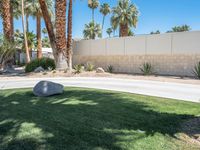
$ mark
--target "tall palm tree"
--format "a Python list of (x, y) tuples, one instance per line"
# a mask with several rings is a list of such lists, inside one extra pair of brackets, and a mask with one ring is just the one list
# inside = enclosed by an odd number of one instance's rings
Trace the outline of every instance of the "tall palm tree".
[(138, 19), (138, 11), (135, 5), (130, 3), (132, 2), (129, 0), (119, 0), (118, 4), (117, 6), (113, 8), (113, 15), (111, 19), (111, 22), (113, 26), (115, 29), (119, 27), (120, 29), (119, 37), (120, 36), (128, 36), (128, 32), (129, 28), (134, 27), (136, 28), (137, 23)]
[(102, 27), (102, 31), (103, 29), (106, 15), (107, 16), (110, 12), (111, 14), (111, 9), (109, 5), (110, 4), (105, 3), (100, 6), (100, 11), (103, 15)]
[(50, 41), (51, 47), (53, 51), (54, 58), (56, 63), (58, 62), (57, 59), (57, 54), (56, 43), (56, 39), (54, 31), (53, 23), (52, 23), (48, 8), (45, 0), (39, 0), (40, 5), (42, 12), (43, 17), (45, 22), (46, 28), (48, 32), (48, 36)]
[[(7, 47), (2, 47), (2, 50), (4, 50), (4, 52), (0, 54), (0, 57), (1, 61), (0, 63), (2, 63), (4, 68), (11, 67), (13, 60), (13, 49), (8, 46), (13, 44), (12, 32), (11, 15), (12, 17), (11, 12), (11, 5), (10, 0), (5, 0), (0, 2), (1, 11), (1, 15), (3, 20), (3, 28), (4, 36), (3, 45), (6, 45), (7, 42), (8, 47), (6, 48)], [(7, 57), (5, 60), (4, 54), (5, 54), (10, 57)]]
[(11, 42), (12, 38), (12, 32), (11, 19), (10, 6), (11, 8), (10, 4), (10, 0), (5, 0), (0, 2), (2, 10), (2, 14), (1, 15), (3, 19), (3, 28), (4, 36), (7, 40)]
[(20, 0), (10, 0), (11, 8), (10, 6), (11, 19), (10, 17), (11, 21), (10, 19), (11, 25), (11, 30), (12, 40), (14, 40), (14, 17), (15, 19), (19, 19), (19, 18), (21, 15)]
[(112, 34), (113, 30), (112, 28), (108, 28), (106, 31), (109, 36), (110, 39), (111, 36), (111, 32)]
[(67, 62), (66, 55), (67, 47), (66, 30), (66, 7), (67, 5), (66, 0), (56, 0), (56, 18), (55, 22), (56, 32), (56, 46), (58, 54), (58, 61), (57, 68), (60, 69), (66, 69), (67, 67)]
[(70, 72), (72, 69), (72, 12), (73, 4), (73, 0), (69, 0), (69, 4), (68, 15), (68, 22), (67, 37), (67, 57), (68, 65)]
[(27, 34), (26, 27), (24, 20), (24, 14), (25, 16), (24, 11), (24, 0), (21, 0), (21, 5), (22, 19), (23, 30), (24, 36), (25, 49), (26, 53), (26, 62), (29, 63), (30, 61), (30, 55), (28, 45), (27, 39), (27, 35), (26, 32)]
[[(37, 58), (41, 58), (42, 56), (42, 40), (41, 36), (42, 38), (41, 33), (41, 22), (42, 14), (39, 2), (37, 1), (39, 0), (33, 0), (32, 3), (31, 7), (34, 7), (31, 9), (29, 9), (33, 11), (29, 13), (31, 14), (31, 15), (36, 17), (36, 27), (37, 29), (36, 28), (37, 32)], [(52, 6), (53, 8), (53, 1), (51, 0), (46, 0), (46, 2), (49, 12), (50, 15), (54, 14), (53, 13)]]
[(35, 8), (34, 9), (33, 2), (37, 0), (25, 0), (24, 3), (24, 12), (26, 17), (25, 18), (27, 32), (29, 32), (29, 17), (32, 16), (33, 13)]
[(98, 8), (99, 4), (99, 0), (92, 0), (88, 1), (88, 7), (92, 9), (92, 22), (94, 22), (94, 10)]
[(85, 30), (84, 28), (83, 34), (85, 39), (96, 39), (94, 38), (99, 37), (100, 39), (101, 35), (101, 29), (100, 25), (93, 22), (89, 22), (91, 23), (85, 25)]

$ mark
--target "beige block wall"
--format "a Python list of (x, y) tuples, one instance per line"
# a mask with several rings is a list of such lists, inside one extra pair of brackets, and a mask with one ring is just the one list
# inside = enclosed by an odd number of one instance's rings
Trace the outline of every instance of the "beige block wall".
[(109, 65), (113, 65), (115, 72), (125, 73), (140, 74), (141, 74), (140, 68), (144, 62), (148, 62), (152, 64), (156, 73), (157, 74), (162, 75), (166, 75), (187, 76), (193, 76), (192, 72), (194, 68), (194, 67), (200, 60), (200, 55), (149, 55), (143, 56), (139, 55), (121, 56), (117, 55), (119, 56), (74, 56), (73, 60), (73, 64), (85, 64), (89, 62), (93, 64), (97, 67), (102, 67), (106, 70)]
[(200, 60), (200, 31), (192, 31), (194, 32), (172, 33), (156, 35), (144, 35), (132, 37), (118, 38), (113, 38), (97, 40), (86, 40), (75, 42), (73, 45), (73, 49), (74, 53), (73, 58), (73, 64), (85, 64), (88, 62), (94, 63), (93, 64), (98, 67), (103, 67), (105, 70), (110, 64), (115, 68), (115, 72), (132, 73), (141, 73), (139, 68), (141, 67), (144, 62), (150, 62), (154, 67), (156, 74), (170, 75), (187, 76), (193, 76), (192, 71), (194, 67)]

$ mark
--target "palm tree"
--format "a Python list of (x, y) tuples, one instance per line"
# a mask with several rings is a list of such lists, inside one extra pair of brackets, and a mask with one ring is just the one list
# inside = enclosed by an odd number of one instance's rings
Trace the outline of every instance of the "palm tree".
[(50, 48), (51, 44), (50, 46), (49, 38), (47, 37), (46, 37), (42, 39), (42, 47), (49, 48)]
[(24, 0), (21, 0), (21, 5), (22, 19), (23, 30), (24, 36), (25, 49), (26, 53), (26, 62), (29, 63), (30, 61), (30, 57), (28, 45), (26, 31), (27, 33), (25, 24), (24, 19)]
[(65, 69), (67, 68), (67, 64), (66, 55), (67, 47), (66, 30), (66, 4), (67, 6), (66, 0), (56, 0), (56, 18), (55, 22), (56, 32), (56, 46), (58, 54), (58, 64), (57, 68), (60, 69)]
[(85, 40), (86, 39), (96, 39), (94, 38), (99, 37), (100, 39), (101, 35), (101, 29), (100, 25), (93, 22), (89, 22), (91, 23), (85, 25), (85, 28), (83, 32)]
[(25, 0), (24, 3), (24, 11), (25, 19), (26, 31), (29, 32), (29, 17), (33, 10), (32, 11), (33, 7), (31, 7), (32, 5), (32, 0)]
[(11, 42), (12, 38), (12, 32), (11, 19), (10, 6), (11, 8), (10, 4), (10, 0), (5, 0), (0, 2), (2, 11), (2, 14), (1, 15), (3, 19), (3, 28), (4, 36), (6, 39), (7, 40)]
[(21, 15), (20, 0), (10, 0), (11, 6), (10, 8), (11, 18), (10, 17), (11, 21), (10, 19), (11, 25), (11, 30), (12, 40), (14, 40), (14, 17), (15, 19), (19, 19), (19, 18)]
[(54, 31), (53, 23), (52, 23), (48, 8), (45, 0), (39, 0), (39, 2), (42, 12), (43, 17), (45, 22), (46, 28), (48, 32), (48, 36), (50, 41), (51, 47), (53, 51), (54, 58), (57, 65), (58, 60), (57, 62), (57, 54), (56, 43), (56, 39)]
[(184, 32), (192, 30), (191, 29), (189, 25), (183, 25), (181, 26), (177, 26), (173, 27), (171, 31), (167, 31), (167, 33), (174, 32)]
[(99, 1), (97, 0), (90, 0), (88, 3), (88, 7), (92, 9), (92, 22), (94, 22), (94, 11), (97, 7), (98, 9), (99, 3)]
[[(29, 9), (33, 11), (29, 13), (31, 14), (31, 15), (36, 17), (36, 21), (37, 35), (37, 58), (41, 58), (42, 56), (42, 46), (41, 31), (41, 20), (42, 14), (39, 2), (37, 1), (39, 0), (33, 0), (32, 3), (31, 7), (33, 8)], [(53, 5), (53, 1), (51, 0), (46, 0), (47, 8), (48, 6), (49, 14), (51, 14), (52, 16), (53, 12), (52, 9)]]
[(113, 30), (112, 28), (108, 28), (106, 31), (109, 36), (110, 39), (111, 36), (111, 32), (112, 34)]
[[(19, 31), (21, 30), (16, 29), (14, 34), (15, 36), (15, 40), (17, 44), (17, 48), (21, 49), (25, 49), (24, 44), (25, 46), (24, 41), (25, 41), (24, 38), (24, 34)], [(35, 48), (37, 44), (36, 39), (36, 35), (32, 32), (26, 32), (27, 41), (29, 49), (30, 49), (29, 51), (31, 54), (31, 50)]]
[(128, 36), (134, 36), (134, 35), (133, 31), (129, 28), (128, 32)]
[[(12, 45), (13, 43), (12, 32), (11, 15), (12, 17), (11, 12), (11, 4), (10, 0), (5, 0), (0, 2), (1, 12), (2, 10), (1, 14), (3, 21), (3, 29), (4, 35), (3, 46), (8, 45), (8, 47), (7, 46), (5, 47), (1, 47), (4, 52), (2, 53), (0, 53), (0, 57), (1, 61), (0, 63), (2, 62), (4, 66), (2, 67), (10, 67), (10, 65), (12, 65), (13, 55), (13, 53), (14, 55), (13, 50), (9, 45)], [(9, 57), (4, 57), (7, 56)], [(8, 44), (5, 44), (6, 43)]]
[(117, 7), (114, 7), (113, 10), (113, 15), (111, 19), (111, 22), (113, 26), (115, 29), (119, 27), (120, 27), (120, 31), (119, 36), (128, 36), (128, 32), (129, 28), (133, 27), (137, 27), (136, 26), (138, 19), (138, 11), (135, 5), (130, 3), (132, 2), (128, 0), (119, 0)]
[(43, 27), (42, 32), (46, 38), (46, 34), (48, 34), (48, 32), (46, 28), (44, 28)]
[(69, 69), (70, 70), (72, 70), (72, 11), (73, 1), (71, 0), (69, 0), (69, 4), (68, 15), (68, 22), (67, 37), (67, 58)]
[(105, 3), (100, 6), (100, 11), (103, 15), (102, 27), (102, 31), (103, 29), (106, 15), (108, 15), (111, 11), (109, 4)]

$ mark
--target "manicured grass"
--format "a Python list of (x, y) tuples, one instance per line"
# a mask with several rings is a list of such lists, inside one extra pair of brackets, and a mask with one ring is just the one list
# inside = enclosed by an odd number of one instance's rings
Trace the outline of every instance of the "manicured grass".
[(19, 150), (23, 149), (28, 150), (44, 149), (61, 150), (82, 150), (86, 149), (97, 150), (105, 149), (110, 150), (156, 150), (195, 149), (199, 149), (191, 144), (187, 144), (178, 138), (179, 133), (184, 132), (180, 126), (183, 122), (200, 115), (200, 105), (195, 103), (184, 102), (131, 94), (90, 89), (70, 88), (66, 88), (64, 94), (47, 98), (39, 98), (34, 96), (30, 89), (10, 90), (0, 91), (0, 149)]

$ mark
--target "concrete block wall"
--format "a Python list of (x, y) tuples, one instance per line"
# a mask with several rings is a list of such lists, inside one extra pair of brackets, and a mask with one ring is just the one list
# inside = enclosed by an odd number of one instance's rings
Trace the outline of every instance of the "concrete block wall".
[(153, 65), (154, 69), (157, 74), (168, 75), (189, 76), (193, 76), (192, 71), (194, 67), (200, 60), (200, 31), (193, 32), (173, 33), (153, 35), (144, 35), (132, 37), (119, 38), (115, 38), (95, 40), (84, 40), (73, 43), (73, 49), (74, 53), (73, 58), (73, 64), (84, 64), (88, 62), (92, 63), (98, 67), (102, 67), (106, 69), (109, 65), (113, 65), (115, 72), (130, 73), (141, 73), (139, 68), (141, 67), (144, 62), (149, 62)]

